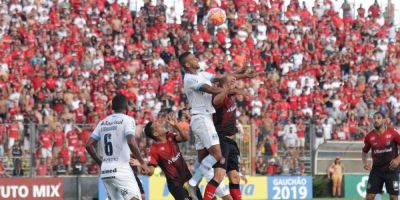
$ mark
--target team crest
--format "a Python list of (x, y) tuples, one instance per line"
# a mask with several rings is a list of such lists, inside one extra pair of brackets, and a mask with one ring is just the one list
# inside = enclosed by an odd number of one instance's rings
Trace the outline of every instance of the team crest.
[(121, 194), (122, 196), (126, 196), (128, 194), (128, 190), (126, 188), (122, 188), (124, 189), (121, 189)]
[(160, 151), (164, 151), (166, 149), (164, 147), (160, 147)]
[(371, 137), (370, 140), (373, 141), (377, 138), (375, 137)]
[(400, 190), (399, 189), (399, 185), (398, 181), (393, 181), (393, 189), (396, 191)]
[(391, 135), (386, 135), (386, 138), (389, 138), (387, 139), (391, 138)]

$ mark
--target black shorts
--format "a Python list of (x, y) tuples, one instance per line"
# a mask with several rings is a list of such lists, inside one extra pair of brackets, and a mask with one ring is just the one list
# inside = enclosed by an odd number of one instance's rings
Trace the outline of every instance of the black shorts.
[(228, 172), (234, 170), (239, 171), (239, 166), (240, 152), (237, 143), (233, 140), (227, 137), (220, 135), (219, 138), (222, 155), (225, 159), (225, 163), (224, 164), (220, 164), (219, 162), (214, 165), (214, 168), (222, 168), (226, 170)]
[[(174, 198), (176, 200), (186, 200), (190, 199), (188, 192), (185, 190), (182, 184), (177, 184), (170, 182), (167, 181), (167, 184), (169, 191)], [(198, 187), (197, 188), (197, 195), (198, 199), (202, 199), (202, 195)]]
[(372, 169), (369, 176), (368, 184), (367, 189), (367, 193), (372, 194), (379, 194), (383, 192), (383, 184), (385, 183), (387, 193), (391, 195), (399, 195), (399, 173), (396, 171), (392, 171), (384, 172), (374, 169)]
[(142, 194), (144, 194), (145, 193), (142, 183), (138, 177), (136, 173), (134, 173), (135, 178), (141, 193)]

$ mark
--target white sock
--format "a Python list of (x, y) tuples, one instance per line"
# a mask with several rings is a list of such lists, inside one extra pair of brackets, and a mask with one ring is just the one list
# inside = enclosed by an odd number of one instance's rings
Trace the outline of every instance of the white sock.
[(196, 170), (195, 168), (195, 172), (191, 179), (189, 181), (189, 185), (194, 186), (192, 187), (196, 186), (199, 181), (212, 167), (217, 161), (212, 155), (208, 155), (201, 161), (200, 165)]

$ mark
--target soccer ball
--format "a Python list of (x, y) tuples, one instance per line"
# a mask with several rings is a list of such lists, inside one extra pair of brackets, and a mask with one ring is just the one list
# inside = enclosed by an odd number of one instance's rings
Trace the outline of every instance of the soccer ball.
[(226, 19), (226, 15), (224, 10), (220, 8), (214, 8), (210, 9), (207, 15), (208, 24), (210, 24), (216, 26), (222, 25), (225, 21)]

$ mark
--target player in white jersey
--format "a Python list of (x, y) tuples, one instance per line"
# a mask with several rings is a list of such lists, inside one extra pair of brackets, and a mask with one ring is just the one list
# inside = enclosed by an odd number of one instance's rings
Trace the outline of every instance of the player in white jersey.
[[(124, 95), (118, 94), (113, 98), (112, 103), (113, 114), (100, 121), (95, 129), (86, 145), (86, 148), (91, 157), (101, 166), (101, 174), (100, 174), (110, 199), (115, 200), (123, 199), (126, 200), (141, 200), (141, 193), (129, 163), (131, 151), (135, 158), (140, 162), (143, 171), (146, 173), (148, 170), (147, 166), (141, 156), (135, 140), (135, 122), (133, 118), (126, 115), (127, 109), (127, 100)], [(102, 159), (99, 158), (95, 151), (94, 147), (99, 141), (102, 151)]]
[[(222, 155), (218, 136), (215, 128), (213, 122), (212, 114), (216, 112), (212, 104), (212, 95), (221, 93), (224, 89), (218, 87), (212, 86), (212, 82), (219, 81), (223, 77), (216, 77), (216, 76), (206, 72), (198, 72), (200, 67), (197, 58), (189, 52), (185, 52), (179, 56), (179, 61), (185, 72), (184, 81), (184, 90), (191, 108), (191, 113), (192, 115), (190, 125), (191, 130), (195, 138), (195, 147), (198, 152), (199, 160), (201, 162), (189, 182), (188, 191), (193, 200), (197, 200), (195, 193), (195, 187), (201, 179), (217, 162), (224, 163), (225, 159)], [(207, 185), (205, 191), (204, 200), (211, 199), (214, 195), (216, 189), (223, 179), (226, 174), (214, 174), (214, 176)], [(233, 74), (237, 79), (244, 78), (249, 78), (257, 74)]]

